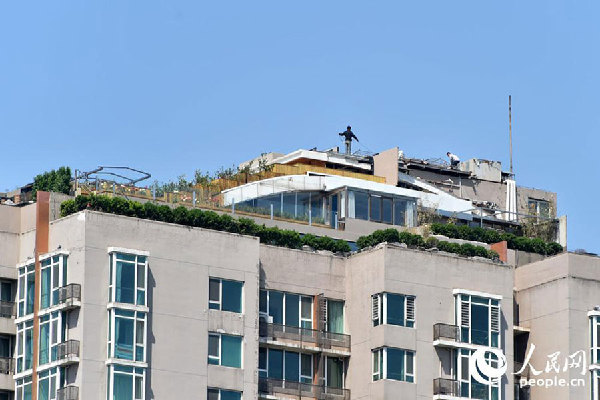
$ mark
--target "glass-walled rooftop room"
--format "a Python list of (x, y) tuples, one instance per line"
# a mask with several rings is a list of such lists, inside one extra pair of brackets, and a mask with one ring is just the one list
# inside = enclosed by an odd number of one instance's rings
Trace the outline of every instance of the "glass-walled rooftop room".
[(416, 199), (394, 195), (371, 192), (364, 190), (346, 188), (333, 192), (300, 191), (282, 193), (265, 196), (236, 203), (235, 210), (275, 217), (303, 221), (313, 224), (327, 225), (333, 228), (337, 228), (338, 222), (347, 219), (357, 219), (393, 225), (412, 227), (416, 225)]

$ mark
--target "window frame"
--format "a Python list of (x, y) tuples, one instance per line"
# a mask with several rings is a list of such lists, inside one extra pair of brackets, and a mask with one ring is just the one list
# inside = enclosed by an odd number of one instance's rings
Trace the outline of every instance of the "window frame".
[[(482, 346), (496, 348), (500, 348), (502, 341), (502, 336), (501, 321), (502, 315), (501, 300), (495, 296), (491, 297), (485, 294), (476, 294), (461, 292), (455, 293), (455, 322), (459, 329), (460, 342), (474, 345), (472, 332), (473, 318), (472, 307), (474, 303), (480, 306), (486, 306), (488, 311), (488, 326), (487, 330), (488, 342)], [(466, 304), (468, 307), (468, 325), (465, 324), (466, 319), (464, 318), (465, 308)], [(494, 330), (494, 319), (493, 310), (496, 310), (497, 328)], [(494, 340), (497, 343), (494, 345)]]
[[(469, 369), (470, 367), (469, 363), (471, 355), (475, 350), (462, 348), (463, 349), (456, 349), (455, 353), (456, 373), (456, 380), (459, 386), (459, 393), (462, 398), (471, 398), (473, 394), (473, 381), (470, 375)], [(487, 387), (487, 394), (488, 398), (492, 399), (492, 392), (496, 387), (498, 391), (498, 398), (502, 399), (502, 386), (499, 381), (495, 384), (489, 384), (485, 385), (478, 383), (476, 383)], [(491, 352), (486, 355), (487, 364), (491, 365), (499, 361), (491, 359)], [(465, 388), (467, 389), (468, 393), (463, 393)], [(467, 369), (463, 372), (463, 365)]]
[[(38, 364), (41, 366), (51, 363), (57, 360), (57, 351), (58, 345), (64, 341), (66, 324), (64, 324), (63, 313), (55, 310), (54, 312), (40, 316), (38, 342)], [(42, 325), (48, 324), (48, 361), (42, 362), (41, 342), (42, 340)], [(56, 325), (56, 331), (52, 328), (55, 323)]]
[[(117, 308), (112, 308), (108, 310), (109, 316), (109, 333), (107, 342), (108, 356), (110, 359), (119, 360), (126, 362), (141, 363), (145, 364), (147, 359), (147, 332), (148, 314), (143, 311), (136, 311)], [(129, 320), (133, 320), (133, 328), (132, 359), (123, 358), (116, 355), (116, 319), (118, 318)], [(140, 346), (137, 341), (138, 335), (138, 323), (143, 322), (143, 342)], [(137, 360), (138, 347), (143, 347), (142, 360)], [(117, 315), (117, 313), (133, 313), (133, 316), (123, 315), (125, 314)]]
[[(56, 397), (57, 392), (61, 387), (61, 369), (57, 367), (54, 367), (38, 372), (38, 400), (57, 400), (57, 395)], [(49, 384), (48, 390), (49, 398), (45, 399), (41, 397), (41, 392), (40, 388), (43, 380), (47, 379)], [(54, 383), (54, 388), (51, 387)]]
[[(207, 347), (207, 365), (214, 365), (231, 368), (244, 369), (244, 351), (243, 336), (239, 335), (234, 335), (215, 332), (209, 332), (208, 336)], [(223, 354), (223, 344), (222, 337), (224, 336), (238, 338), (240, 339), (240, 366), (231, 366), (222, 364)], [(210, 337), (218, 338), (218, 355), (216, 356), (210, 354)], [(215, 363), (210, 363), (211, 359), (218, 361)]]
[(25, 399), (24, 394), (25, 389), (28, 385), (30, 389), (30, 393), (32, 393), (33, 389), (32, 376), (30, 375), (31, 376), (26, 376), (15, 380), (15, 400), (23, 400)]
[[(259, 369), (258, 367), (259, 377), (269, 378), (269, 354), (271, 350), (282, 351), (282, 371), (283, 381), (296, 382), (313, 385), (314, 380), (315, 366), (314, 367), (315, 359), (311, 353), (295, 351), (290, 351), (282, 349), (273, 349), (265, 347), (259, 347)], [(292, 381), (285, 379), (286, 375), (286, 353), (293, 353), (298, 354), (298, 381)], [(302, 374), (302, 368), (303, 364), (302, 360), (303, 356), (310, 356), (311, 375), (309, 376)], [(265, 355), (264, 360), (265, 362), (265, 368), (260, 368), (260, 349), (265, 349)], [(262, 373), (264, 374), (263, 376), (259, 375)]]
[(590, 317), (590, 364), (595, 365), (600, 365), (600, 314), (591, 314)]
[[(316, 325), (314, 309), (314, 296), (277, 290), (261, 289), (260, 288), (259, 297), (261, 292), (266, 292), (266, 311), (260, 309), (260, 298), (259, 301), (259, 315), (267, 316), (271, 316), (270, 311), (271, 293), (274, 292), (282, 293), (282, 323), (273, 323), (277, 325), (288, 326), (298, 328), (314, 330)], [(299, 326), (287, 325), (286, 323), (287, 315), (286, 296), (298, 296), (298, 316)], [(310, 305), (311, 315), (310, 320), (302, 316), (302, 299), (310, 299)], [(310, 322), (310, 327), (304, 325), (304, 323)]]
[[(35, 300), (35, 264), (33, 261), (18, 268), (17, 290), (17, 294), (16, 298), (17, 302), (17, 318), (26, 317), (32, 317)], [(28, 298), (29, 296), (28, 279), (33, 276), (34, 294), (30, 305)], [(31, 312), (27, 311), (31, 306)]]
[[(208, 295), (209, 309), (221, 311), (230, 312), (241, 314), (245, 313), (244, 312), (244, 290), (245, 282), (243, 281), (213, 277), (209, 277), (209, 286)], [(239, 283), (241, 284), (240, 297), (240, 311), (224, 310), (223, 307), (223, 281)], [(218, 282), (219, 294), (219, 300), (212, 300), (210, 297), (210, 286), (211, 282)], [(216, 308), (213, 308), (212, 305), (216, 305)]]
[[(132, 400), (141, 400), (145, 399), (146, 368), (114, 364), (108, 365), (108, 385), (107, 389), (108, 393), (108, 398), (110, 399), (114, 398), (114, 389), (115, 375), (123, 375), (130, 376), (132, 380)], [(141, 378), (141, 396), (136, 398), (136, 382), (138, 378)], [(130, 370), (132, 371), (125, 371)]]
[[(416, 351), (400, 348), (386, 346), (382, 346), (371, 350), (372, 355), (371, 359), (372, 375), (371, 373), (372, 382), (383, 380), (393, 380), (416, 384)], [(404, 379), (388, 378), (388, 349), (398, 350), (403, 352), (404, 374)], [(407, 373), (409, 354), (411, 357), (411, 365), (412, 373)], [(378, 358), (377, 371), (375, 369), (375, 359)], [(407, 379), (409, 376), (412, 380)]]
[[(15, 352), (16, 368), (17, 374), (32, 371), (33, 365), (33, 320), (29, 320), (17, 324), (16, 347)], [(27, 331), (30, 331), (31, 335), (31, 347), (30, 351), (31, 359), (31, 368), (26, 368), (27, 355), (28, 351), (26, 336), (27, 336)]]
[[(371, 318), (373, 327), (381, 325), (401, 326), (407, 328), (416, 329), (416, 295), (409, 295), (400, 293), (382, 292), (371, 296), (372, 313)], [(387, 314), (388, 310), (388, 295), (399, 296), (403, 297), (404, 310), (403, 311), (404, 318), (403, 319), (403, 324), (396, 324), (388, 322)], [(412, 312), (413, 318), (408, 318), (409, 312), (409, 300), (412, 301)], [(377, 320), (374, 314), (375, 310), (374, 299), (378, 298), (377, 305)]]
[[(148, 301), (148, 276), (149, 272), (148, 261), (149, 256), (147, 252), (116, 248), (109, 248), (109, 303), (122, 304), (126, 304), (137, 307), (147, 307)], [(134, 272), (134, 286), (133, 303), (121, 302), (117, 301), (117, 287), (116, 283), (117, 277), (117, 261), (127, 264), (133, 264)], [(139, 276), (139, 271), (140, 265), (144, 271), (144, 278), (140, 287)], [(143, 304), (139, 304), (139, 292), (143, 292)], [(125, 258), (119, 258), (120, 254), (122, 256), (135, 257), (134, 262)]]
[[(40, 259), (40, 288), (39, 309), (43, 310), (60, 304), (59, 293), (62, 287), (66, 286), (67, 278), (67, 262), (68, 256), (67, 254), (59, 253)], [(43, 280), (44, 274), (47, 270), (49, 274), (50, 282), (47, 295), (48, 297), (48, 305), (44, 306)]]
[(222, 396), (222, 392), (227, 392), (239, 394), (239, 399), (242, 400), (243, 398), (243, 392), (238, 391), (234, 390), (223, 389), (214, 387), (207, 387), (207, 399), (209, 398), (208, 394), (211, 390), (216, 391), (218, 392), (218, 396), (217, 399), (220, 400), (221, 400)]

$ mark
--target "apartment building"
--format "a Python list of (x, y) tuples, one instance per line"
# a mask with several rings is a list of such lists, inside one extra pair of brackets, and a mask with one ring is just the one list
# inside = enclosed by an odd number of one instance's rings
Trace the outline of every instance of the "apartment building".
[[(341, 255), (309, 248), (293, 249), (263, 244), (255, 237), (88, 210), (60, 218), (59, 206), (68, 196), (38, 192), (37, 202), (0, 206), (0, 399), (121, 400), (192, 398), (216, 400), (259, 399), (488, 399), (493, 400), (598, 399), (598, 346), (600, 257), (568, 253), (550, 257), (500, 247), (502, 261), (460, 256), (432, 249), (422, 250), (391, 242)], [(520, 187), (496, 164), (466, 164), (456, 170), (402, 157), (397, 149), (368, 157), (306, 150), (267, 158), (274, 166), (269, 175), (222, 190), (218, 212), (251, 218), (259, 223), (348, 241), (353, 247), (359, 236), (390, 227), (424, 234), (427, 222), (420, 217), (423, 211), (467, 225), (516, 230), (526, 217), (553, 221), (553, 237), (564, 239), (565, 221), (556, 222), (556, 194)], [(572, 359), (559, 370), (571, 379), (583, 379), (585, 384), (566, 387), (538, 386), (531, 378), (554, 378), (555, 364), (546, 371), (548, 355), (572, 356), (581, 349), (588, 358), (582, 371)], [(486, 368), (503, 371), (498, 379), (478, 380)], [(497, 202), (480, 190), (469, 193), (468, 185), (493, 190)], [(194, 192), (190, 203), (181, 202), (190, 207), (205, 207)], [(446, 177), (460, 177), (462, 190), (448, 184)], [(484, 364), (473, 363), (480, 354)]]

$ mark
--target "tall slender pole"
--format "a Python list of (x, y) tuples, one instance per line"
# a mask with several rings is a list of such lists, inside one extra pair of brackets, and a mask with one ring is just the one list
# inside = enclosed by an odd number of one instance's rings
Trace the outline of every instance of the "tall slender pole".
[(513, 165), (512, 144), (512, 126), (511, 105), (511, 95), (509, 95), (509, 132), (510, 152), (510, 172), (512, 175), (513, 171)]

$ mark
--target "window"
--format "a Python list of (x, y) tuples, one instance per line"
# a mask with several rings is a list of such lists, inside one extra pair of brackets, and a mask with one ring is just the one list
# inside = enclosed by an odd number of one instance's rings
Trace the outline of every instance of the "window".
[(21, 317), (33, 313), (35, 288), (35, 268), (34, 264), (29, 264), (29, 265), (19, 268), (18, 273), (19, 277), (18, 282), (18, 316)]
[(41, 261), (41, 287), (40, 308), (42, 309), (59, 304), (59, 289), (66, 284), (66, 276), (67, 270), (66, 266), (67, 260), (67, 255), (56, 255)]
[(259, 348), (259, 376), (287, 380), (285, 381), (298, 382), (312, 384), (313, 380), (313, 358), (311, 354), (300, 353), (296, 352), (273, 349)]
[(28, 376), (21, 379), (16, 379), (16, 393), (15, 400), (32, 400), (32, 377)]
[(381, 293), (372, 296), (372, 315), (373, 327), (382, 324), (396, 325), (410, 327), (414, 327), (415, 321), (415, 296), (389, 293)]
[(600, 364), (600, 315), (592, 315), (590, 318), (590, 332), (591, 346), (590, 344), (591, 352), (590, 363), (598, 365)]
[(208, 362), (209, 364), (240, 368), (242, 367), (242, 337), (215, 333), (210, 333), (208, 343)]
[(138, 255), (114, 252), (110, 254), (110, 271), (109, 294), (109, 301), (114, 302), (132, 304), (142, 306), (147, 304), (146, 294), (147, 280), (147, 257)]
[(242, 312), (242, 294), (243, 282), (213, 278), (209, 278), (209, 308), (218, 310), (235, 312), (240, 313)]
[(207, 396), (207, 400), (242, 400), (242, 393), (240, 392), (228, 390), (213, 388), (208, 388)]
[(111, 365), (109, 368), (108, 388), (109, 396), (109, 400), (140, 400), (145, 399), (145, 369), (141, 368), (117, 365)]
[(415, 377), (414, 370), (415, 354), (413, 351), (388, 347), (383, 347), (378, 349), (372, 350), (372, 378), (374, 382), (381, 379), (389, 379), (410, 382), (414, 382)]
[(261, 290), (260, 297), (260, 313), (271, 316), (274, 324), (296, 327), (300, 327), (308, 329), (313, 329), (313, 297), (283, 292)]
[(416, 214), (416, 199), (398, 197), (384, 197), (378, 194), (371, 194), (356, 190), (348, 190), (348, 217), (351, 218), (380, 222), (402, 226), (415, 226)]
[[(11, 358), (13, 357), (12, 346), (12, 336), (6, 335), (0, 335), (0, 358)], [(1, 396), (0, 399), (1, 400)]]
[(38, 400), (52, 400), (56, 399), (56, 392), (59, 385), (58, 373), (58, 369), (56, 367), (51, 369), (43, 371), (38, 374)]
[(327, 299), (326, 302), (326, 329), (328, 332), (339, 333), (344, 333), (344, 302), (342, 301)]
[(146, 338), (146, 319), (147, 317), (145, 312), (125, 310), (116, 308), (109, 310), (109, 320), (108, 357), (139, 362), (145, 362), (146, 358), (146, 352), (145, 348)]
[(0, 280), (0, 301), (5, 302), (13, 302), (14, 300), (12, 283), (9, 281)]
[(340, 388), (340, 389), (344, 387), (344, 363), (343, 359), (339, 358), (331, 357), (326, 357), (326, 360), (325, 364), (326, 368), (325, 377), (326, 380), (325, 385), (332, 388)]
[(17, 326), (17, 351), (16, 349), (17, 357), (17, 373), (23, 372), (32, 368), (33, 350), (33, 321), (28, 321), (23, 323), (19, 323)]
[(486, 346), (499, 347), (500, 325), (500, 307), (499, 300), (495, 299), (465, 294), (460, 294), (456, 296), (456, 306), (457, 324), (460, 328), (460, 336), (462, 342)]
[(57, 349), (59, 344), (61, 343), (64, 336), (64, 327), (62, 323), (62, 314), (59, 312), (54, 312), (40, 317), (39, 353), (39, 364), (42, 365), (57, 360)]
[[(476, 381), (471, 378), (469, 370), (469, 362), (471, 353), (474, 350), (460, 349), (457, 353), (457, 380), (460, 386), (460, 397), (475, 399), (488, 400), (486, 399), (496, 400), (500, 399), (500, 392), (499, 383), (491, 385), (485, 385)], [(486, 353), (487, 363), (493, 368), (498, 367), (498, 360), (493, 353), (488, 352)]]
[(544, 218), (551, 218), (550, 211), (550, 205), (549, 201), (545, 200), (541, 200), (529, 198), (528, 201), (528, 210), (530, 215), (532, 215)]

